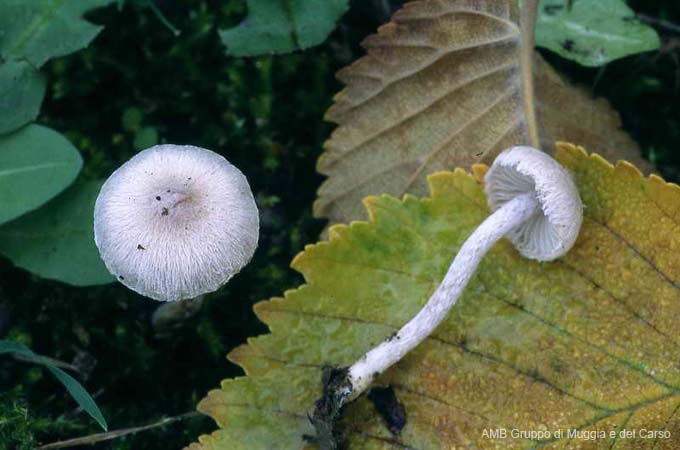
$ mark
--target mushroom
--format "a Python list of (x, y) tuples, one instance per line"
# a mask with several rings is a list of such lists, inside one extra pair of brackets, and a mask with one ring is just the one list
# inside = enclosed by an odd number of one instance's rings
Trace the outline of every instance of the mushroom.
[(145, 296), (162, 301), (172, 301), (192, 298), (218, 289), (249, 262), (257, 246), (259, 229), (258, 211), (246, 177), (223, 157), (209, 150), (194, 146), (158, 145), (140, 152), (114, 172), (103, 185), (96, 201), (94, 213), (94, 238), (102, 259), (110, 272), (127, 287)]
[(332, 374), (324, 373), (324, 397), (317, 401), (316, 408), (311, 418), (316, 429), (319, 442), (331, 442), (335, 434), (328, 422), (338, 418), (340, 407), (362, 394), (378, 375), (397, 362), (432, 333), (445, 318), (476, 270), (481, 259), (493, 245), (506, 236), (523, 256), (540, 261), (550, 261), (562, 256), (575, 244), (582, 221), (582, 203), (570, 173), (544, 152), (528, 147), (513, 147), (500, 154), (485, 176), (485, 189), (490, 207), (494, 212), (479, 225), (463, 244), (440, 284), (422, 309), (394, 335), (369, 351), (348, 368), (334, 369)]

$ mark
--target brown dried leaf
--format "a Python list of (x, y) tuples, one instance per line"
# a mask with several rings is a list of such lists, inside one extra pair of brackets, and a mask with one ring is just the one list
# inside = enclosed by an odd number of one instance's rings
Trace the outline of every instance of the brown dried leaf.
[(327, 218), (333, 223), (365, 218), (360, 199), (368, 195), (386, 193), (399, 197), (405, 193), (427, 194), (426, 176), (436, 171), (470, 166), (475, 163), (490, 163), (500, 151), (512, 145), (527, 144), (548, 150), (556, 140), (567, 140), (598, 152), (610, 160), (627, 159), (645, 170), (650, 166), (641, 159), (636, 145), (622, 130), (619, 118), (604, 99), (594, 100), (586, 90), (569, 85), (533, 50), (533, 36), (521, 31), (520, 23), (534, 23), (530, 17), (520, 20), (515, 0), (424, 0), (408, 4), (374, 34), (363, 42), (368, 54), (338, 73), (338, 78), (348, 86), (335, 97), (335, 104), (328, 110), (326, 118), (339, 125), (325, 145), (325, 151), (318, 161), (318, 170), (329, 177), (320, 189), (314, 207), (314, 216)]

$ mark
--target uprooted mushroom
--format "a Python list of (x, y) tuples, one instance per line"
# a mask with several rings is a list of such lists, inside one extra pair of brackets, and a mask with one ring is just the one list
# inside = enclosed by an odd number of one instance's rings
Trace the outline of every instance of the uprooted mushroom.
[(335, 424), (344, 405), (361, 395), (371, 384), (375, 377), (400, 360), (432, 333), (447, 316), (475, 272), (480, 261), (493, 245), (506, 236), (523, 256), (540, 261), (550, 261), (565, 255), (576, 241), (582, 222), (582, 202), (570, 173), (544, 152), (528, 147), (514, 147), (503, 152), (497, 157), (485, 178), (485, 189), (490, 207), (494, 212), (479, 225), (462, 245), (441, 282), (422, 309), (395, 334), (362, 356), (352, 366), (324, 371), (322, 398), (317, 401), (311, 420), (317, 432), (316, 439), (322, 449), (335, 449), (339, 435)]

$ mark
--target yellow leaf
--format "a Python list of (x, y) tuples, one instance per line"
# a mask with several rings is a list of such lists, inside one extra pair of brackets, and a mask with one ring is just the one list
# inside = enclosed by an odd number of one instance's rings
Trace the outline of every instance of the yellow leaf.
[(619, 118), (604, 99), (594, 100), (590, 91), (567, 84), (533, 49), (533, 36), (521, 31), (531, 19), (519, 20), (516, 0), (422, 0), (408, 4), (374, 35), (363, 41), (368, 54), (339, 72), (337, 77), (347, 85), (335, 98), (335, 103), (327, 113), (327, 119), (339, 125), (325, 145), (325, 151), (318, 161), (317, 170), (328, 177), (320, 188), (314, 207), (315, 216), (328, 218), (331, 224), (364, 218), (360, 200), (368, 195), (386, 193), (400, 198), (405, 192), (424, 196), (427, 191), (426, 176), (437, 171), (469, 166), (477, 162), (490, 163), (501, 150), (520, 143), (550, 150), (556, 140), (567, 140), (598, 152), (609, 160), (626, 159), (648, 172), (649, 165), (641, 159), (636, 144), (622, 131)]
[[(393, 386), (406, 411), (407, 423), (400, 435), (392, 435), (365, 397), (348, 405), (343, 423), (351, 449), (413, 448), (418, 449), (572, 449), (663, 450), (678, 449), (680, 439), (680, 188), (655, 177), (645, 178), (629, 163), (613, 165), (570, 144), (558, 144), (557, 159), (572, 172), (585, 205), (583, 229), (574, 248), (560, 261), (541, 263), (524, 258), (504, 239), (487, 254), (458, 304), (435, 333), (377, 380)], [(316, 448), (303, 438), (314, 433), (307, 417), (320, 393), (322, 365), (348, 365), (397, 330), (420, 309), (439, 283), (460, 245), (489, 214), (480, 180), (486, 167), (477, 165), (472, 176), (461, 170), (435, 173), (429, 177), (431, 198), (418, 199), (408, 194), (402, 201), (386, 195), (365, 199), (371, 221), (330, 227), (330, 240), (308, 247), (292, 263), (304, 276), (306, 285), (256, 306), (256, 312), (272, 331), (231, 352), (230, 359), (244, 368), (247, 376), (226, 381), (199, 404), (199, 410), (213, 417), (221, 429), (191, 445), (191, 450), (287, 449)], [(511, 436), (511, 430), (544, 432), (541, 439)], [(641, 436), (642, 430), (670, 431), (670, 438)], [(507, 429), (507, 437), (490, 437), (488, 430)], [(619, 436), (622, 429), (635, 430), (636, 437)], [(607, 434), (604, 438), (586, 439), (600, 432)], [(569, 429), (579, 437), (568, 438)]]

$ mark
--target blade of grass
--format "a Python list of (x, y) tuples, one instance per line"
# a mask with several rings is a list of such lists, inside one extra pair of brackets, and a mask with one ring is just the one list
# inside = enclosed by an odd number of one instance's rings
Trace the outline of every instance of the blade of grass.
[(44, 357), (35, 353), (27, 347), (17, 342), (5, 340), (0, 340), (0, 354), (12, 353), (29, 362), (42, 365), (48, 369), (64, 386), (69, 393), (82, 409), (88, 413), (106, 432), (108, 427), (105, 419), (101, 411), (96, 404), (94, 400), (80, 383), (68, 374), (53, 364), (50, 358)]
[(106, 431), (109, 430), (105, 419), (101, 411), (96, 404), (94, 400), (78, 381), (59, 368), (47, 365), (47, 368), (65, 387), (70, 394), (80, 406), (84, 410)]

